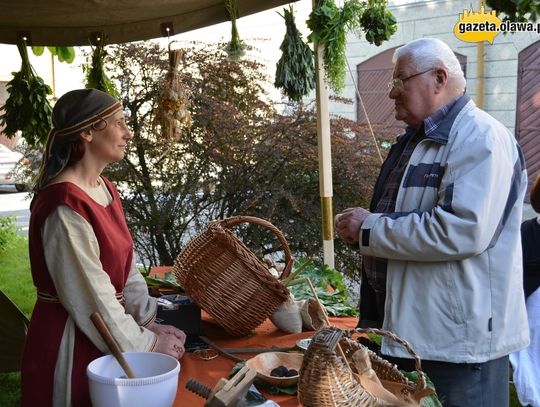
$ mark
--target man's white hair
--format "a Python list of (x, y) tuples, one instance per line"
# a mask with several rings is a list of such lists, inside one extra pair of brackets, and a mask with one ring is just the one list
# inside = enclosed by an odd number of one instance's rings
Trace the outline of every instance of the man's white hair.
[(447, 44), (440, 40), (435, 38), (422, 38), (410, 42), (403, 46), (398, 48), (394, 53), (392, 60), (394, 64), (400, 59), (404, 57), (410, 58), (410, 65), (418, 72), (428, 70), (431, 68), (445, 67), (448, 72), (449, 77), (453, 79), (459, 91), (464, 91), (466, 84), (466, 80), (460, 64), (456, 56)]

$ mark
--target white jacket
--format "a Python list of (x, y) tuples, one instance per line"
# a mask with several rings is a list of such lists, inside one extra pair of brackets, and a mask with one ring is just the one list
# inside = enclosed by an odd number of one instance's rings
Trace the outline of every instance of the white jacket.
[[(480, 363), (504, 356), (528, 346), (529, 336), (522, 282), (522, 265), (520, 231), (523, 201), (527, 183), (524, 161), (515, 139), (503, 125), (476, 106), (465, 96), (458, 101), (448, 114), (452, 121), (446, 123), (448, 129), (422, 140), (415, 148), (404, 174), (397, 197), (395, 214), (372, 214), (364, 221), (360, 235), (360, 250), (362, 254), (389, 259), (386, 292), (384, 328), (407, 340), (422, 359), (462, 363)], [(384, 339), (382, 349), (383, 354), (401, 357), (411, 357), (401, 346)]]

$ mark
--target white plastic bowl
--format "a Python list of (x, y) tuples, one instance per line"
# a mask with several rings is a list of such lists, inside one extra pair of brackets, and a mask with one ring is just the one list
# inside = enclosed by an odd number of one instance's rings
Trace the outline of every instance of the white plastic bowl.
[(96, 359), (87, 366), (87, 375), (89, 379), (89, 388), (91, 400), (94, 407), (171, 407), (176, 396), (180, 366), (179, 361), (169, 355), (153, 352), (124, 352), (123, 355), (133, 371), (136, 378), (132, 379), (127, 378), (124, 371), (112, 355), (106, 355)]

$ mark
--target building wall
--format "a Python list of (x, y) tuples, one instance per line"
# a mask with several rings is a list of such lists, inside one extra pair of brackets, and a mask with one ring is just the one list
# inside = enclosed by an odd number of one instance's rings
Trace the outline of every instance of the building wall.
[[(398, 29), (391, 39), (378, 47), (369, 43), (355, 34), (349, 34), (346, 53), (351, 71), (355, 75), (357, 64), (385, 50), (422, 37), (434, 37), (443, 40), (455, 51), (467, 56), (468, 94), (477, 102), (478, 67), (477, 60), (478, 44), (461, 41), (453, 33), (454, 26), (463, 10), (471, 8), (471, 2), (458, 0), (404, 1), (391, 1), (390, 8), (398, 23)], [(502, 33), (496, 36), (493, 44), (484, 43), (484, 109), (504, 124), (513, 132), (515, 124), (518, 53), (529, 45), (540, 39), (539, 33), (519, 33), (503, 35)], [(356, 120), (356, 105), (349, 105), (332, 102), (330, 106), (331, 113), (341, 115)], [(351, 74), (347, 71), (346, 85), (341, 95), (356, 101), (355, 90)]]

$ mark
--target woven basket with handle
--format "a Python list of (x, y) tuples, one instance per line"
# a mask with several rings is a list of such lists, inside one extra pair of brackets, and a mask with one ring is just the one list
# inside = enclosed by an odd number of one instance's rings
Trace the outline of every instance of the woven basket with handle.
[[(420, 399), (434, 393), (432, 389), (426, 387), (425, 377), (420, 364), (420, 359), (407, 342), (388, 331), (368, 328), (364, 329), (342, 330), (335, 327), (325, 327), (317, 332), (305, 353), (298, 384), (298, 398), (304, 407), (333, 407), (342, 406), (361, 407), (420, 406)], [(352, 338), (352, 334), (371, 332), (388, 337), (405, 347), (415, 360), (419, 379), (416, 384), (408, 381), (396, 367), (378, 356)], [(372, 368), (376, 373), (378, 385), (368, 381), (361, 381), (361, 376), (352, 359), (352, 355), (361, 348), (368, 354)], [(336, 349), (339, 342), (348, 363), (344, 363)]]
[[(293, 261), (289, 247), (282, 233), (268, 221), (256, 217), (246, 216), (237, 216), (210, 222), (207, 228), (188, 243), (177, 257), (173, 268), (173, 272), (179, 283), (191, 298), (232, 336), (243, 336), (249, 333), (274, 312), (277, 307), (289, 298), (289, 290), (281, 283), (280, 279), (287, 277), (291, 270)], [(268, 266), (251, 251), (244, 244), (229, 228), (243, 223), (250, 223), (262, 226), (275, 234), (284, 250), (286, 266), (278, 280), (268, 271)]]

